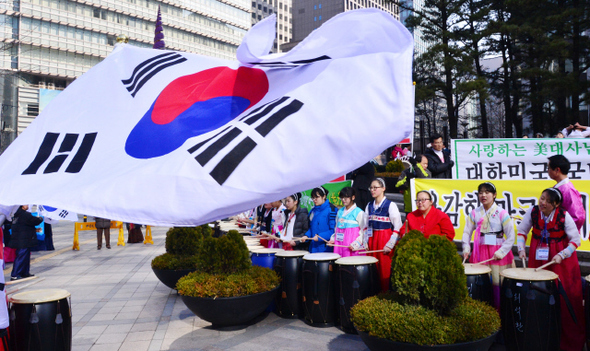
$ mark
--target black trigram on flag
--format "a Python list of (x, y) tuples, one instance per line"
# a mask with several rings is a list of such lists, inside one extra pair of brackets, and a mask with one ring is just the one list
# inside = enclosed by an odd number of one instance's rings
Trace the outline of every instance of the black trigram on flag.
[[(23, 171), (22, 175), (31, 174), (36, 174), (41, 166), (48, 160), (53, 153), (54, 148), (60, 135), (59, 133), (47, 133), (42, 142), (36, 156), (29, 166)], [(58, 172), (73, 150), (80, 135), (76, 134), (67, 133), (63, 139), (57, 153), (47, 165), (43, 171), (44, 174), (53, 173)], [(81, 170), (89, 155), (96, 138), (97, 132), (85, 134), (71, 161), (66, 168), (64, 172), (71, 173), (77, 173)]]
[(221, 186), (251, 151), (256, 147), (257, 143), (247, 134), (252, 133), (257, 133), (259, 137), (264, 137), (269, 134), (272, 130), (284, 120), (301, 109), (303, 103), (298, 100), (288, 97), (283, 97), (257, 108), (230, 125), (215, 135), (207, 139), (188, 149), (189, 154), (196, 154), (195, 159), (203, 167), (209, 163), (214, 157), (228, 146), (234, 140), (240, 140), (211, 170), (210, 174)]
[(65, 210), (63, 210), (59, 213), (59, 217), (64, 218), (64, 219), (68, 216), (69, 212)]
[(292, 61), (260, 62), (252, 62), (248, 64), (258, 66), (279, 67), (283, 68), (288, 67), (295, 67), (305, 65), (307, 64), (325, 60), (331, 60), (331, 56), (323, 55), (318, 57), (309, 59)]
[(171, 52), (169, 53), (161, 54), (144, 61), (135, 68), (130, 78), (121, 81), (126, 87), (126, 88), (131, 94), (134, 97), (147, 81), (164, 69), (177, 64), (187, 61), (187, 59), (179, 54), (177, 53)]

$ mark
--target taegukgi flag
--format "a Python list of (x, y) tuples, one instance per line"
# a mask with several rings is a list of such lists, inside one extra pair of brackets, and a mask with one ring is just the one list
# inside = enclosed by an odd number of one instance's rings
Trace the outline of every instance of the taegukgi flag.
[(91, 69), (55, 98), (0, 158), (0, 204), (39, 203), (68, 211), (128, 222), (155, 225), (196, 225), (235, 214), (263, 203), (280, 199), (292, 193), (314, 187), (360, 166), (413, 131), (412, 37), (400, 22), (380, 10), (367, 9), (343, 13), (327, 22), (289, 52), (269, 55), (275, 36), (275, 17), (262, 21), (248, 32), (237, 52), (238, 62), (179, 52), (156, 50), (120, 45), (102, 62)]

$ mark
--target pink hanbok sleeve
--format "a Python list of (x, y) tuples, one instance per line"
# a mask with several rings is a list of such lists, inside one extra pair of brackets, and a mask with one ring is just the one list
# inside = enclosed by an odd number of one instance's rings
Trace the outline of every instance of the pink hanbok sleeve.
[(571, 182), (569, 182), (559, 187), (559, 189), (563, 196), (563, 201), (561, 206), (569, 213), (573, 220), (576, 225), (577, 229), (580, 230), (585, 222), (585, 216), (586, 216), (581, 197), (579, 193), (575, 188)]

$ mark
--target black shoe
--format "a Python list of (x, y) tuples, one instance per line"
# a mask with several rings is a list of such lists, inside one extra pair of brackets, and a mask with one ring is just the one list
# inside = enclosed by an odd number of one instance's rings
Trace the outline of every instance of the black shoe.
[(11, 277), (11, 281), (14, 281), (19, 280), (24, 278), (19, 276), (18, 276), (16, 277)]
[(101, 250), (101, 246), (97, 246), (97, 250)]
[(109, 245), (106, 246), (107, 249), (111, 249), (111, 246)]
[(32, 274), (26, 274), (28, 275), (24, 275), (23, 278), (26, 278), (33, 277), (36, 275)]

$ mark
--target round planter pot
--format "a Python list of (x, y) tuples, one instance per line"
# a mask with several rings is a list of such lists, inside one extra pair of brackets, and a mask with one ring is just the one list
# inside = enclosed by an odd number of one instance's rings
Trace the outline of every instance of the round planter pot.
[(464, 343), (442, 345), (428, 346), (397, 342), (372, 336), (367, 333), (360, 331), (358, 331), (359, 336), (371, 351), (391, 350), (402, 351), (481, 351), (485, 351), (489, 350), (495, 339), (499, 331), (486, 338)]
[(208, 298), (194, 297), (181, 295), (183, 301), (188, 308), (200, 318), (213, 324), (214, 327), (220, 327), (240, 325), (253, 319), (259, 315), (271, 304), (280, 287), (273, 289), (273, 290), (257, 294), (237, 297), (217, 298)]
[(163, 284), (172, 289), (176, 289), (176, 285), (179, 279), (184, 276), (197, 270), (195, 269), (171, 270), (165, 270), (152, 268), (152, 269), (156, 276)]

